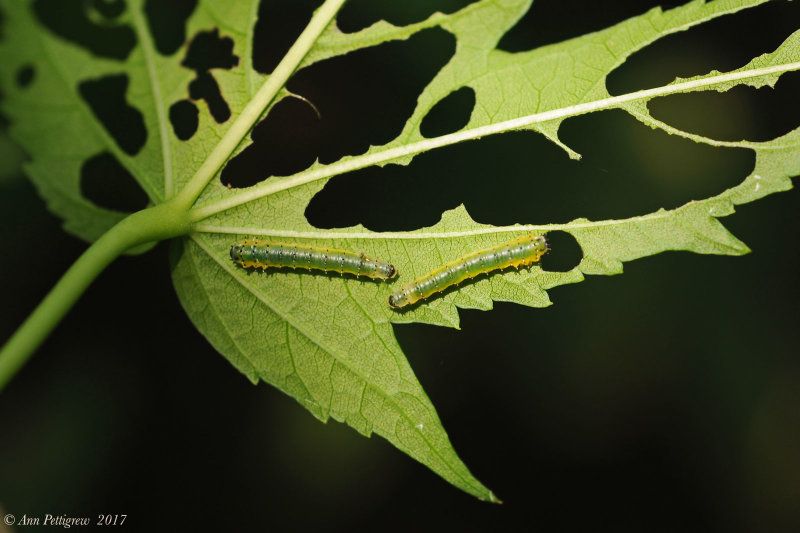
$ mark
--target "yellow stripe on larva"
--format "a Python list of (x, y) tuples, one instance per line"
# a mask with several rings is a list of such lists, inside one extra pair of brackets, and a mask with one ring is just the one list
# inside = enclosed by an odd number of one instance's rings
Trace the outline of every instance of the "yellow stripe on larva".
[(548, 249), (546, 240), (544, 236), (529, 234), (495, 246), (469, 253), (430, 272), (403, 286), (389, 297), (388, 304), (395, 309), (412, 305), (452, 286), (479, 275), (511, 267), (529, 266), (537, 262)]
[(397, 271), (392, 264), (380, 259), (369, 257), (364, 254), (344, 250), (293, 243), (277, 243), (255, 238), (250, 238), (231, 246), (230, 255), (232, 260), (243, 268), (293, 268), (312, 269), (343, 274), (347, 274), (374, 279), (387, 280), (397, 276)]

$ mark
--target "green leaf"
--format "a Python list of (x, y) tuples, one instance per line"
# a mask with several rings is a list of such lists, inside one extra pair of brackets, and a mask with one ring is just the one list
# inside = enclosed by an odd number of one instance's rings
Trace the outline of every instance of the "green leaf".
[[(8, 23), (0, 53), (14, 59), (0, 64), (0, 83), (8, 89), (4, 109), (13, 123), (11, 133), (34, 157), (26, 169), (53, 211), (64, 219), (66, 230), (92, 241), (125, 216), (92, 204), (80, 195), (80, 166), (88, 157), (110, 151), (141, 185), (154, 205), (189, 197), (190, 235), (174, 243), (172, 276), (180, 301), (201, 333), (252, 382), (266, 381), (294, 398), (319, 419), (343, 421), (364, 435), (379, 434), (450, 482), (480, 499), (496, 500), (458, 458), (435, 411), (395, 339), (391, 324), (414, 322), (459, 327), (458, 308), (491, 309), (495, 300), (540, 307), (551, 305), (546, 289), (582, 280), (585, 274), (620, 274), (623, 262), (670, 250), (735, 255), (749, 251), (717, 219), (732, 213), (735, 206), (791, 187), (790, 177), (800, 174), (800, 128), (769, 142), (722, 142), (679, 130), (650, 116), (647, 105), (653, 98), (686, 92), (728, 89), (738, 85), (773, 85), (783, 73), (800, 69), (800, 29), (775, 50), (730, 73), (715, 72), (636, 93), (610, 96), (605, 78), (632, 54), (663, 37), (713, 19), (761, 4), (767, 0), (695, 1), (668, 11), (656, 9), (595, 33), (520, 54), (496, 50), (497, 41), (530, 9), (531, 0), (482, 0), (450, 15), (435, 14), (422, 22), (399, 28), (383, 21), (354, 34), (344, 34), (333, 25), (321, 25), (312, 46), (296, 59), (301, 67), (390, 40), (405, 39), (426, 28), (439, 27), (456, 36), (456, 54), (419, 95), (416, 108), (396, 140), (327, 165), (317, 164), (290, 177), (273, 177), (245, 190), (229, 190), (218, 180), (219, 165), (249, 145), (248, 129), (277, 101), (287, 96), (277, 69), (270, 77), (254, 72), (251, 59), (257, 2), (202, 1), (188, 23), (188, 36), (216, 28), (233, 41), (238, 67), (212, 72), (235, 119), (219, 124), (203, 109), (197, 133), (188, 141), (177, 140), (167, 120), (167, 108), (184, 95), (193, 73), (181, 65), (182, 51), (166, 58), (155, 51), (139, 0), (129, 0), (127, 12), (114, 22), (132, 28), (139, 42), (128, 58), (121, 61), (101, 59), (43, 29), (25, 1), (2, 0)], [(312, 227), (304, 216), (306, 206), (332, 176), (374, 165), (407, 164), (419, 153), (492, 134), (523, 129), (540, 132), (574, 158), (580, 156), (558, 138), (558, 127), (565, 118), (607, 109), (622, 109), (647, 125), (711, 145), (746, 147), (756, 152), (756, 169), (742, 184), (704, 200), (627, 219), (596, 221), (579, 218), (566, 224), (534, 224), (498, 227), (476, 223), (463, 207), (444, 213), (439, 223), (416, 231), (375, 233), (358, 226), (330, 232)], [(400, 313), (387, 307), (387, 297), (396, 287), (464, 253), (503, 242), (519, 234), (560, 230), (573, 234), (583, 250), (583, 261), (568, 273), (545, 272), (538, 267), (484, 277)], [(391, 261), (401, 274), (393, 284), (287, 271), (253, 275), (230, 263), (230, 245), (251, 235), (362, 252)], [(121, 150), (76, 90), (81, 82), (121, 72), (128, 76), (127, 102), (141, 112), (148, 134), (144, 147), (134, 155)], [(436, 103), (465, 85), (474, 91), (476, 103), (467, 126), (455, 133), (426, 140), (419, 125)], [(30, 64), (36, 66), (36, 80), (24, 89), (12, 83), (17, 69)], [(339, 6), (329, 0), (318, 13)]]

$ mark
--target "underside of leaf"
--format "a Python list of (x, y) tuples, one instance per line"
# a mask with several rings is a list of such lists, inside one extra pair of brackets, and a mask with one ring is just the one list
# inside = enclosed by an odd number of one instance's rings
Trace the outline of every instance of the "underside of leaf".
[[(261, 183), (241, 190), (224, 186), (215, 167), (204, 176), (204, 163), (212, 151), (228, 145), (227, 161), (251, 145), (250, 136), (236, 137), (236, 118), (249, 112), (272, 77), (255, 71), (252, 59), (259, 0), (243, 2), (202, 1), (186, 23), (190, 42), (170, 56), (157, 51), (140, 0), (128, 0), (126, 11), (112, 24), (132, 30), (137, 45), (123, 58), (103, 58), (43, 28), (29, 2), (2, 0), (0, 6), (7, 19), (1, 47), (0, 82), (6, 92), (2, 110), (11, 118), (11, 134), (34, 158), (25, 168), (53, 212), (63, 218), (66, 230), (92, 242), (127, 214), (90, 203), (80, 191), (81, 168), (86, 160), (108, 152), (138, 182), (152, 204), (164, 203), (201, 183), (189, 212), (194, 232), (173, 244), (172, 276), (178, 296), (192, 321), (213, 346), (254, 383), (263, 380), (290, 395), (323, 422), (332, 417), (367, 436), (377, 433), (454, 485), (481, 499), (496, 501), (496, 497), (473, 476), (454, 451), (433, 406), (410, 367), (394, 335), (392, 324), (417, 322), (458, 328), (458, 308), (490, 310), (496, 300), (538, 307), (551, 305), (547, 289), (584, 280), (584, 276), (620, 274), (625, 262), (670, 250), (739, 256), (749, 250), (718, 221), (737, 206), (792, 187), (790, 178), (800, 174), (800, 128), (766, 142), (724, 142), (687, 132), (652, 117), (648, 105), (655, 98), (687, 92), (724, 91), (737, 86), (774, 86), (782, 74), (800, 69), (800, 28), (776, 50), (730, 72), (716, 72), (633, 93), (611, 96), (606, 78), (633, 54), (661, 38), (723, 16), (763, 4), (767, 0), (697, 0), (671, 10), (656, 9), (597, 32), (526, 52), (512, 53), (497, 50), (497, 43), (531, 7), (531, 0), (481, 0), (451, 14), (436, 13), (421, 22), (401, 27), (382, 21), (350, 35), (328, 21), (299, 61), (298, 69), (437, 27), (455, 37), (455, 52), (422, 91), (400, 134), (391, 142), (283, 177), (265, 176)], [(576, 159), (581, 156), (559, 138), (559, 127), (566, 118), (609, 109), (621, 109), (646, 125), (702, 143), (753, 150), (757, 165), (744, 182), (712, 197), (626, 219), (589, 220), (576, 213), (573, 221), (561, 225), (538, 219), (533, 201), (528, 224), (501, 227), (477, 223), (462, 205), (444, 213), (437, 224), (413, 231), (375, 233), (360, 226), (324, 231), (307, 222), (305, 207), (333, 176), (376, 165), (408, 165), (419, 153), (515, 129), (537, 131)], [(549, 272), (537, 266), (477, 278), (403, 311), (389, 309), (386, 297), (404, 283), (462, 255), (530, 233), (542, 234), (559, 230), (573, 235), (583, 253), (580, 263), (565, 272)], [(390, 283), (324, 274), (279, 271), (251, 272), (230, 262), (230, 245), (251, 236), (348, 250), (391, 261), (401, 274)], [(125, 104), (140, 114), (147, 136), (141, 144), (121, 146), (81, 94), (82, 85), (123, 75)], [(467, 124), (457, 132), (427, 139), (419, 128), (436, 104), (465, 87), (475, 96)], [(226, 66), (199, 73), (186, 61), (186, 51), (198, 34), (231, 42)], [(187, 92), (193, 81), (212, 79), (233, 118), (222, 118)], [(174, 131), (167, 117), (180, 101), (200, 109), (192, 135)], [(282, 86), (255, 111), (256, 117), (264, 117), (275, 104), (293, 94)], [(35, 68), (36, 77), (23, 87), (14, 82), (21, 68)]]

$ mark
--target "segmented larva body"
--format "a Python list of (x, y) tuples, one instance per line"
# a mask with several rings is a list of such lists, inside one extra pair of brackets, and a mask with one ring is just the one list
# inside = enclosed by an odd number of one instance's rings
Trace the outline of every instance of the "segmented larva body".
[(416, 303), (461, 282), (481, 274), (512, 267), (528, 266), (537, 262), (548, 249), (545, 236), (528, 234), (495, 246), (469, 253), (430, 272), (403, 286), (389, 297), (388, 304), (394, 308), (402, 308)]
[(384, 280), (397, 276), (397, 271), (392, 264), (379, 259), (368, 257), (362, 253), (357, 253), (343, 250), (292, 243), (287, 244), (275, 243), (255, 238), (251, 238), (231, 246), (230, 255), (232, 260), (244, 268), (296, 268), (320, 270)]

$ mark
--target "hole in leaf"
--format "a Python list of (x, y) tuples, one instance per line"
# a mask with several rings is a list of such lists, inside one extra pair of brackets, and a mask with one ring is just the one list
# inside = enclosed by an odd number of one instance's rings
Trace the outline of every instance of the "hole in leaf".
[(421, 134), (427, 138), (435, 137), (455, 132), (463, 128), (468, 123), (475, 104), (475, 94), (473, 88), (465, 86), (449, 94), (435, 104), (421, 122), (420, 129)]
[(648, 105), (654, 117), (682, 130), (702, 135), (719, 140), (738, 141), (744, 139), (752, 141), (766, 141), (779, 137), (800, 126), (800, 106), (792, 104), (800, 92), (800, 73), (792, 72), (781, 76), (774, 90), (766, 87), (758, 90), (751, 87), (740, 86), (723, 93), (709, 92), (678, 94), (653, 100)]
[(191, 138), (197, 130), (199, 123), (197, 106), (192, 102), (188, 100), (180, 100), (171, 106), (169, 112), (169, 118), (176, 136), (181, 140), (187, 140)]
[[(530, 10), (499, 41), (498, 48), (508, 52), (516, 52), (527, 51), (541, 46), (560, 42), (604, 29), (635, 16), (643, 14), (652, 8), (661, 6), (664, 10), (684, 4), (684, 0), (645, 0), (606, 2), (599, 2), (583, 0), (536, 0)], [(568, 14), (569, 24), (563, 23)]]
[(128, 57), (136, 43), (135, 33), (129, 25), (118, 25), (108, 19), (117, 17), (115, 4), (124, 7), (122, 1), (107, 2), (96, 0), (89, 1), (83, 0), (35, 0), (33, 7), (35, 13), (40, 22), (58, 36), (83, 47), (98, 56), (122, 60)]
[(200, 32), (195, 35), (190, 44), (185, 58), (181, 64), (186, 67), (199, 72), (208, 71), (215, 68), (230, 69), (238, 65), (240, 59), (233, 53), (234, 41), (229, 37), (220, 37), (217, 28), (210, 31)]
[(438, 223), (443, 212), (464, 203), (473, 218), (481, 222), (502, 225), (518, 223), (538, 223), (553, 222), (542, 209), (548, 199), (538, 192), (537, 181), (551, 174), (549, 167), (567, 168), (569, 160), (563, 151), (533, 132), (512, 132), (453, 145), (418, 155), (409, 166), (389, 165), (381, 168), (371, 167), (335, 177), (311, 200), (305, 214), (310, 223), (321, 228), (345, 227), (361, 223), (373, 231), (396, 231), (417, 229)]
[(86, 0), (85, 5), (87, 12), (87, 16), (93, 21), (101, 25), (109, 23), (124, 13), (126, 8), (124, 0)]
[(305, 214), (310, 223), (321, 228), (345, 227), (360, 223), (375, 231), (413, 230), (438, 223), (442, 212), (463, 203), (476, 221), (496, 225), (562, 223), (581, 217), (597, 220), (630, 217), (652, 212), (662, 207), (675, 208), (693, 199), (704, 199), (739, 183), (754, 167), (754, 155), (750, 150), (713, 148), (650, 129), (620, 111), (612, 111), (566, 120), (561, 129), (561, 139), (584, 156), (581, 162), (571, 161), (562, 150), (540, 135), (532, 132), (512, 132), (454, 145), (419, 155), (406, 167), (391, 165), (381, 168), (373, 167), (334, 177), (310, 202)]
[(546, 234), (549, 250), (542, 258), (541, 263), (542, 268), (546, 271), (553, 272), (566, 272), (571, 270), (579, 264), (583, 257), (583, 253), (581, 248), (576, 239), (569, 233), (562, 231), (551, 231)]
[(629, 217), (651, 212), (663, 207), (671, 210), (692, 200), (708, 198), (740, 183), (754, 169), (755, 155), (751, 150), (714, 147), (698, 143), (649, 128), (621, 111), (614, 110), (566, 120), (561, 127), (560, 137), (564, 142), (583, 155), (584, 176), (579, 180), (572, 180), (574, 214), (594, 220)]
[(222, 96), (217, 82), (209, 72), (202, 72), (198, 74), (196, 79), (190, 82), (189, 89), (190, 97), (195, 100), (205, 100), (211, 114), (217, 123), (225, 122), (231, 115), (230, 109)]
[(83, 196), (98, 206), (117, 211), (128, 212), (136, 211), (146, 207), (148, 200), (147, 196), (132, 176), (117, 160), (111, 153), (104, 152), (87, 160), (81, 168), (81, 192)]
[(184, 43), (186, 39), (186, 22), (197, 6), (197, 0), (171, 0), (167, 1), (159, 0), (146, 0), (144, 11), (158, 52), (164, 55), (170, 55), (179, 49)]
[[(243, 187), (262, 181), (265, 177), (295, 172), (309, 165), (315, 155), (323, 163), (330, 163), (344, 156), (364, 153), (370, 145), (385, 144), (397, 136), (416, 105), (417, 96), (453, 54), (455, 45), (453, 36), (438, 28), (417, 33), (406, 41), (388, 43), (317, 63), (296, 73), (288, 83), (289, 90), (308, 99), (320, 111), (320, 119), (309, 105), (300, 101), (281, 103), (275, 106), (255, 130), (254, 143), (240, 154), (235, 172), (224, 172), (222, 183)], [(285, 154), (278, 154), (275, 147), (259, 140), (266, 139), (286, 145), (295, 145)], [(300, 159), (293, 164), (285, 159), (292, 153)], [(244, 161), (260, 162), (257, 166), (247, 165)], [(288, 139), (277, 141), (288, 132)], [(270, 116), (274, 113), (279, 115), (274, 119)]]
[(448, 14), (455, 12), (475, 2), (476, 0), (408, 0), (401, 2), (376, 2), (372, 0), (349, 0), (337, 17), (337, 25), (344, 32), (349, 33), (359, 31), (379, 21), (384, 20), (397, 26), (402, 26), (422, 21), (437, 11)]
[(455, 52), (455, 40), (451, 34), (439, 29), (421, 31), (404, 42), (391, 42), (318, 63), (300, 71), (289, 80), (289, 89), (296, 94), (301, 94), (315, 105), (322, 115), (319, 160), (328, 163), (338, 159), (344, 155), (365, 153), (370, 144), (377, 145), (387, 143), (399, 134), (405, 121), (413, 112), (418, 95)]
[(192, 99), (204, 99), (213, 118), (219, 123), (226, 121), (231, 115), (230, 109), (222, 95), (218, 84), (209, 71), (216, 68), (230, 69), (238, 65), (239, 59), (233, 52), (233, 40), (228, 37), (219, 37), (219, 30), (215, 29), (211, 31), (198, 33), (192, 40), (182, 65), (194, 70), (198, 75), (189, 85), (189, 94)]
[(223, 184), (238, 188), (251, 186), (271, 175), (279, 176), (292, 174), (310, 166), (314, 161), (319, 143), (318, 132), (320, 119), (307, 103), (295, 98), (286, 98), (277, 103), (262, 122), (258, 124), (251, 134), (253, 144), (230, 161), (223, 170), (220, 180)]
[(34, 78), (35, 74), (35, 68), (31, 65), (25, 65), (18, 70), (17, 73), (16, 81), (19, 86), (23, 88), (29, 86), (32, 82)]
[(127, 75), (111, 75), (100, 79), (82, 82), (79, 86), (80, 94), (89, 105), (95, 115), (123, 150), (130, 155), (134, 155), (144, 146), (147, 135), (142, 114), (139, 110), (129, 105), (126, 100), (126, 92), (129, 82)]
[(306, 98), (315, 105), (321, 114), (319, 156), (320, 162), (329, 163), (343, 156), (364, 153), (370, 145), (386, 144), (399, 134), (407, 118), (412, 114), (418, 95), (455, 52), (455, 39), (449, 32), (436, 28), (419, 32), (405, 41), (388, 43), (321, 62), (301, 70), (289, 80), (288, 89)]
[(253, 58), (253, 68), (257, 71), (263, 73), (271, 73), (309, 22), (315, 9), (321, 5), (321, 0), (293, 0), (289, 2), (274, 0), (262, 0), (259, 6), (258, 18), (254, 31)]
[[(764, 5), (713, 20), (682, 32), (664, 37), (635, 53), (609, 75), (607, 85), (610, 94), (615, 95), (666, 85), (678, 77), (688, 77), (707, 74), (713, 70), (724, 72), (740, 68), (759, 55), (774, 51), (790, 34), (798, 29), (797, 22), (800, 18), (800, 2), (771, 2)], [(769, 31), (753, 31), (754, 28), (769, 28)]]

